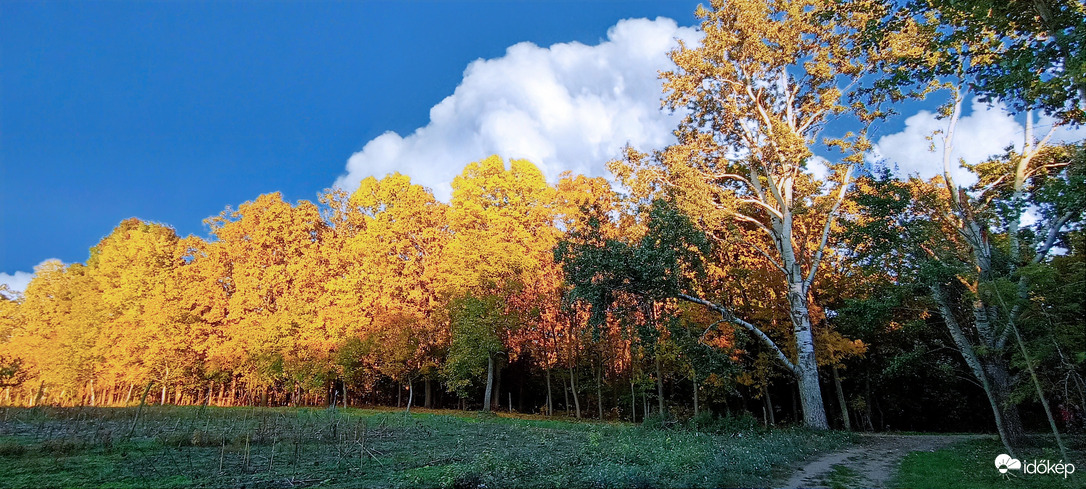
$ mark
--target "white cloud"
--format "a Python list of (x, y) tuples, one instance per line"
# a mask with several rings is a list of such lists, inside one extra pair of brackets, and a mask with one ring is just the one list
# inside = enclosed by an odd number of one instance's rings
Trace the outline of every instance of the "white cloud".
[[(0, 272), (0, 284), (6, 284), (10, 290), (21, 293), (25, 291), (28, 285), (36, 273), (34, 272), (15, 271), (13, 275), (4, 272)], [(47, 259), (35, 266), (35, 270), (50, 261), (60, 261), (56, 259)]]
[(4, 272), (0, 272), (0, 284), (6, 284), (11, 291), (19, 292), (23, 292), (35, 274), (29, 272), (17, 271), (13, 274), (9, 274)]
[[(969, 113), (961, 117), (955, 131), (951, 156), (951, 175), (959, 185), (966, 186), (976, 182), (976, 177), (958, 164), (962, 160), (971, 164), (979, 163), (992, 156), (1003, 153), (1008, 146), (1013, 144), (1016, 150), (1021, 150), (1024, 136), (1024, 123), (1007, 111), (1006, 106), (1000, 103), (991, 106), (974, 99)], [(933, 112), (922, 110), (905, 120), (906, 128), (901, 132), (881, 137), (873, 150), (875, 160), (882, 156), (889, 163), (898, 165), (899, 176), (915, 174), (926, 179), (942, 173), (942, 134), (936, 134), (929, 142), (928, 137), (937, 131), (945, 131), (949, 121), (937, 119)], [(1051, 142), (1076, 141), (1086, 137), (1086, 128), (1069, 129), (1060, 126), (1053, 135)], [(1052, 126), (1051, 118), (1041, 117), (1035, 127), (1035, 138), (1042, 138)]]
[[(1077, 127), (1070, 127), (1065, 125), (1063, 126), (1056, 126), (1051, 137), (1051, 142), (1056, 143), (1081, 141), (1086, 138), (1086, 125), (1081, 125)], [(1053, 127), (1054, 119), (1050, 117), (1042, 115), (1036, 123), (1034, 129), (1035, 137), (1039, 139), (1044, 137)]]
[(811, 175), (816, 179), (825, 181), (831, 174), (832, 170), (828, 160), (820, 156), (815, 155), (807, 160), (805, 169), (807, 173)]
[(336, 185), (351, 191), (367, 176), (381, 177), (393, 170), (411, 176), (413, 181), (431, 188), (437, 197), (447, 201), (451, 194), (450, 182), (469, 163), (496, 153), (504, 158), (524, 158), (536, 163), (551, 182), (565, 169), (592, 176), (607, 175), (606, 162), (621, 155), (621, 148), (628, 143), (642, 150), (661, 148), (672, 141), (677, 118), (660, 109), (661, 83), (657, 73), (673, 66), (665, 53), (677, 46), (676, 39), (695, 42), (700, 34), (692, 27), (680, 27), (669, 18), (622, 20), (608, 30), (607, 39), (592, 47), (577, 42), (558, 44), (545, 48), (527, 42), (511, 46), (501, 58), (475, 61), (468, 66), (455, 92), (430, 109), (430, 123), (405, 137), (390, 131), (372, 140), (347, 161), (346, 174), (337, 179)]
[[(975, 175), (960, 167), (959, 161), (963, 159), (968, 163), (978, 163), (989, 157), (1003, 152), (1009, 144), (1015, 144), (1015, 148), (1020, 148), (1023, 128), (1006, 110), (1002, 103), (991, 107), (974, 99), (971, 113), (960, 118), (955, 131), (951, 155), (951, 175), (959, 185), (968, 185), (976, 181)], [(888, 162), (896, 164), (902, 176), (914, 174), (926, 179), (942, 173), (943, 134), (932, 135), (937, 131), (946, 131), (949, 120), (936, 118), (936, 114), (925, 109), (905, 120), (906, 128), (901, 132), (879, 138), (874, 151)]]

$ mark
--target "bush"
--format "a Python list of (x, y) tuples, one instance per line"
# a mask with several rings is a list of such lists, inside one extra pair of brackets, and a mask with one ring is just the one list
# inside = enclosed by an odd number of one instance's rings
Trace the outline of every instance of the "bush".
[(66, 437), (60, 438), (49, 439), (42, 443), (41, 448), (41, 453), (56, 456), (67, 456), (86, 449), (86, 443), (81, 439), (74, 437)]
[(759, 423), (750, 413), (745, 411), (738, 415), (729, 415), (722, 417), (711, 412), (703, 411), (696, 416), (688, 420), (687, 424), (690, 430), (696, 431), (720, 434), (731, 434), (752, 431), (759, 427)]
[(665, 413), (653, 413), (645, 417), (642, 422), (642, 426), (644, 429), (655, 430), (668, 429), (674, 427), (676, 424), (675, 420)]
[(0, 443), (0, 457), (6, 456), (9, 457), (18, 457), (24, 455), (27, 451), (26, 447), (14, 441), (5, 441)]

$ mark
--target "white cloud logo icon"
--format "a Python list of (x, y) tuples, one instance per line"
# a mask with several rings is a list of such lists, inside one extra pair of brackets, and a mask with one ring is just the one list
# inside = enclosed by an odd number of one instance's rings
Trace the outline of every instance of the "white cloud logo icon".
[(995, 465), (1001, 474), (1006, 474), (1008, 470), (1021, 470), (1022, 465), (1020, 461), (1006, 454), (999, 454), (995, 460)]

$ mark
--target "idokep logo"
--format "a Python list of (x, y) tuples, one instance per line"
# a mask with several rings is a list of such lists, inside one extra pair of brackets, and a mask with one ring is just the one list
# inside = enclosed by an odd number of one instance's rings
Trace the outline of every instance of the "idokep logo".
[(1021, 470), (1023, 474), (1032, 475), (1044, 475), (1048, 474), (1061, 475), (1066, 479), (1067, 477), (1075, 472), (1075, 466), (1070, 463), (1065, 463), (1061, 460), (1055, 463), (1048, 460), (1034, 460), (1024, 464), (1019, 460), (1012, 457), (1006, 454), (999, 454), (995, 460), (995, 465), (998, 471), (1002, 474), (1006, 474), (1011, 470)]
[(1006, 474), (1010, 470), (1021, 470), (1022, 465), (1020, 461), (1006, 454), (999, 454), (995, 460), (995, 466), (1001, 474)]

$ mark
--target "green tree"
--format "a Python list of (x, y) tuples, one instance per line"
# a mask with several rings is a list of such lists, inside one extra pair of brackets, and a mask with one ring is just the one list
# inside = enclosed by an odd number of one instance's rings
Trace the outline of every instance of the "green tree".
[[(915, 23), (915, 27), (905, 27), (912, 34), (923, 33), (907, 40), (920, 48), (910, 54), (913, 76), (918, 69), (927, 73), (921, 76), (923, 81), (963, 72), (969, 80), (969, 89), (989, 99), (998, 99), (1009, 103), (1019, 111), (1038, 109), (1065, 121), (1080, 123), (1086, 122), (1086, 15), (1086, 6), (1078, 0), (913, 0), (899, 13), (892, 27), (883, 32), (896, 32), (901, 26)], [(928, 38), (927, 46), (915, 43)]]
[(451, 341), (448, 357), (444, 370), (449, 389), (464, 397), (468, 392), (468, 388), (472, 385), (485, 373), (486, 379), (482, 410), (487, 412), (491, 409), (495, 367), (495, 357), (505, 350), (503, 338), (507, 331), (517, 324), (516, 316), (508, 311), (501, 294), (489, 294), (478, 296), (469, 294), (453, 298), (449, 303), (449, 314), (451, 325)]
[(646, 234), (633, 243), (620, 238), (609, 238), (600, 231), (610, 216), (600, 212), (591, 213), (583, 225), (571, 230), (555, 249), (555, 259), (561, 262), (567, 281), (573, 286), (568, 295), (571, 301), (589, 304), (593, 325), (599, 330), (609, 319), (609, 314), (622, 307), (635, 317), (633, 324), (639, 344), (654, 360), (659, 408), (664, 413), (663, 380), (661, 364), (668, 321), (662, 314), (673, 308), (666, 302), (687, 297), (698, 284), (698, 277), (705, 275), (703, 258), (709, 251), (709, 244), (703, 233), (695, 228), (688, 218), (671, 203), (660, 199), (653, 201), (646, 213)]

